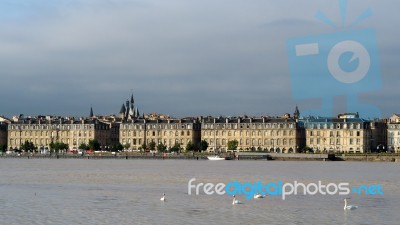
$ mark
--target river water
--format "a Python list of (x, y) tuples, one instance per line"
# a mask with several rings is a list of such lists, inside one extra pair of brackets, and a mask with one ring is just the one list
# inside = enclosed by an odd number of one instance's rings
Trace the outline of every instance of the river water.
[[(0, 225), (23, 224), (208, 224), (280, 224), (284, 225), (297, 224), (338, 224), (342, 225), (361, 224), (400, 224), (400, 163), (345, 162), (308, 162), (252, 161), (160, 160), (123, 160), (113, 159), (101, 160), (79, 159), (8, 159), (2, 158), (0, 162)], [(243, 195), (237, 196), (244, 204), (232, 206), (232, 195), (207, 195), (202, 192), (198, 195), (188, 195), (188, 181), (192, 178), (197, 178), (193, 184), (204, 183), (252, 182), (261, 181), (266, 183), (272, 181), (315, 183), (319, 181), (327, 183), (349, 182), (351, 186), (380, 184), (383, 188), (384, 195), (349, 194), (350, 203), (360, 206), (357, 210), (347, 211), (343, 210), (343, 196), (335, 195), (292, 195), (283, 200), (281, 196), (267, 196), (263, 199), (254, 199), (247, 201)], [(161, 193), (166, 193), (167, 202), (160, 202)]]

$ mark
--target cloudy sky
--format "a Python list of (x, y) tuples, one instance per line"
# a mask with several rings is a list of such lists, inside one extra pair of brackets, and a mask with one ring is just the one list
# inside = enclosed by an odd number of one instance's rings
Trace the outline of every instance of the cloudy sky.
[[(297, 99), (292, 95), (286, 43), (291, 38), (324, 34), (340, 31), (317, 20), (314, 15), (319, 10), (333, 21), (340, 23), (339, 2), (334, 0), (117, 0), (2, 0), (0, 4), (0, 96), (0, 114), (10, 116), (19, 114), (32, 115), (42, 114), (87, 116), (92, 105), (96, 114), (117, 114), (123, 102), (128, 99), (133, 91), (135, 101), (141, 112), (156, 112), (175, 116), (214, 115), (277, 115), (287, 112), (292, 113), (296, 104), (301, 110), (318, 107), (321, 103), (319, 99)], [(399, 32), (396, 26), (400, 20), (400, 2), (396, 0), (349, 0), (347, 9), (346, 26), (369, 7), (374, 14), (353, 29), (371, 28), (376, 30), (382, 83), (382, 89), (360, 93), (360, 101), (377, 106), (384, 116), (399, 112), (400, 82), (398, 78), (400, 45)], [(345, 111), (343, 95), (334, 97), (335, 112)]]

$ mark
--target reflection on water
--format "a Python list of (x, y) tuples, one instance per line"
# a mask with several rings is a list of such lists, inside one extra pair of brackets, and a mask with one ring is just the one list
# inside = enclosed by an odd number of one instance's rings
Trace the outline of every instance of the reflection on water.
[[(30, 159), (0, 159), (0, 224), (182, 224), (341, 224), (398, 224), (400, 217), (397, 208), (400, 204), (400, 192), (399, 164), (393, 163), (322, 162), (222, 161), (217, 162), (205, 161), (163, 160), (142, 160)], [(296, 180), (304, 183), (321, 181), (326, 182), (349, 182), (353, 185), (368, 184), (381, 184), (384, 188), (384, 196), (362, 196), (352, 195), (351, 202), (359, 206), (357, 210), (343, 211), (343, 199), (339, 196), (290, 196), (284, 201), (278, 196), (268, 196), (262, 199), (245, 200), (244, 196), (237, 197), (245, 204), (232, 206), (232, 196), (188, 195), (187, 182), (194, 177), (199, 182), (225, 183), (237, 180), (241, 182), (254, 182), (260, 180), (264, 182), (281, 180), (292, 182)], [(168, 202), (159, 201), (164, 191), (167, 196)]]

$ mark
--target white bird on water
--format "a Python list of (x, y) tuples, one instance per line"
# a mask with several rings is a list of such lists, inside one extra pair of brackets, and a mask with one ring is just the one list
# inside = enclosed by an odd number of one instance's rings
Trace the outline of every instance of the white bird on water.
[(264, 198), (265, 196), (266, 195), (262, 195), (258, 193), (256, 194), (254, 194), (253, 198), (255, 199)]
[(163, 195), (160, 200), (162, 201), (166, 201), (166, 197), (164, 192)]
[(242, 204), (242, 202), (238, 200), (237, 200), (235, 195), (233, 195), (234, 199), (233, 197), (232, 205)]
[(349, 198), (344, 198), (345, 205), (344, 206), (344, 210), (353, 210), (358, 208), (358, 206), (356, 205), (347, 205), (347, 199)]

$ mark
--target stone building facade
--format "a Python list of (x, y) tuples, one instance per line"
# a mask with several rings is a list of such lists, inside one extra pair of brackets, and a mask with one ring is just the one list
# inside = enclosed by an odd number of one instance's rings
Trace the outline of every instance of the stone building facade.
[(79, 145), (83, 143), (88, 144), (89, 140), (93, 139), (97, 139), (101, 146), (106, 146), (111, 145), (110, 140), (110, 126), (96, 119), (86, 118), (78, 118), (80, 119), (46, 116), (40, 116), (32, 118), (21, 118), (8, 125), (8, 149), (20, 149), (21, 145), (26, 141), (32, 142), (40, 150), (50, 149), (50, 143), (57, 142), (68, 144), (70, 150), (74, 149), (78, 149)]
[(303, 140), (302, 136), (303, 132), (301, 128), (297, 126), (296, 119), (288, 117), (286, 118), (261, 117), (257, 118), (249, 117), (206, 117), (201, 119), (201, 132), (202, 140), (209, 142), (208, 151), (217, 152), (229, 151), (232, 149), (228, 149), (228, 142), (234, 140), (238, 141), (237, 151), (259, 151), (280, 152), (285, 153), (292, 152), (296, 152), (304, 146)]
[(394, 114), (388, 119), (387, 126), (387, 140), (388, 150), (392, 152), (400, 153), (400, 115)]
[(173, 147), (176, 143), (180, 144), (182, 148), (186, 148), (187, 144), (190, 142), (196, 146), (201, 140), (200, 132), (201, 128), (200, 122), (195, 118), (173, 119), (145, 119), (141, 118), (134, 120), (121, 123), (119, 131), (120, 140), (121, 144), (130, 146), (128, 150), (143, 150), (143, 144), (149, 145), (152, 141), (157, 145), (161, 143), (169, 149)]
[(386, 152), (388, 149), (387, 140), (388, 142), (388, 125), (386, 121), (384, 120), (377, 120), (375, 121), (371, 121), (370, 124), (371, 133), (372, 137), (371, 144), (371, 152)]
[(0, 146), (7, 146), (7, 135), (8, 137), (7, 132), (8, 124), (4, 122), (0, 122)]
[(317, 152), (344, 152), (363, 153), (371, 151), (370, 147), (372, 136), (370, 126), (370, 122), (359, 118), (358, 114), (349, 114), (347, 115), (340, 115), (336, 118), (313, 117), (303, 118), (300, 122), (305, 129), (306, 135), (305, 134), (306, 141), (306, 145)]

